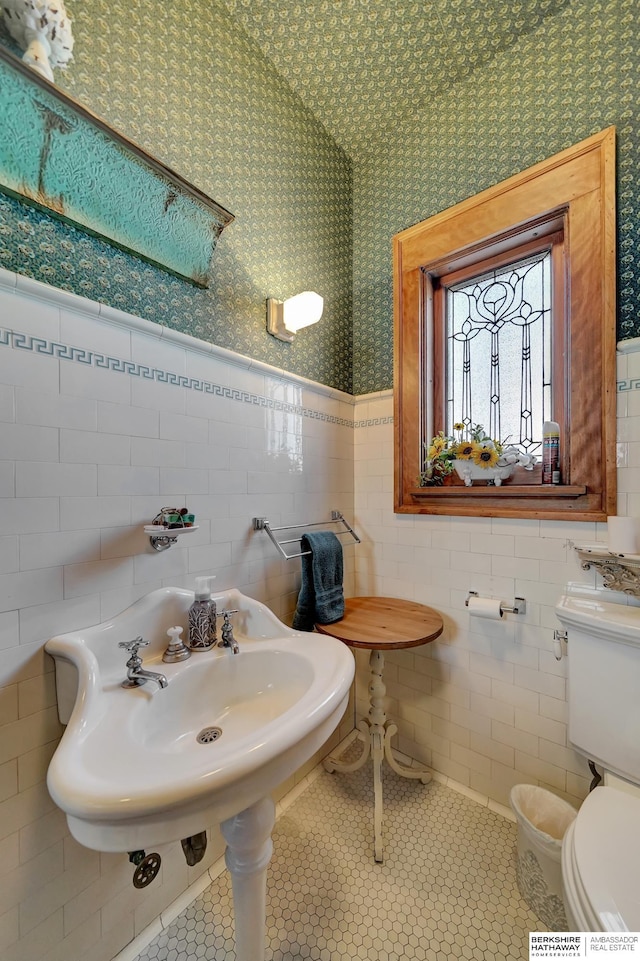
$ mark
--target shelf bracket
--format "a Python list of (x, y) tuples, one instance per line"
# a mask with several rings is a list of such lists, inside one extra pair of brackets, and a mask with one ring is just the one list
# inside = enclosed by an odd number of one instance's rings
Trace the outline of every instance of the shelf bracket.
[(574, 547), (580, 558), (582, 570), (589, 571), (592, 567), (602, 576), (604, 588), (624, 593), (631, 596), (640, 597), (640, 555), (619, 555), (609, 551), (604, 547)]

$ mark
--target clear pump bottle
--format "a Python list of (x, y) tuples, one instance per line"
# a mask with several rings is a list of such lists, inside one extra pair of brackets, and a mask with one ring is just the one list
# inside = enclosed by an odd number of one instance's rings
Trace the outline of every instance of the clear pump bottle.
[(189, 610), (188, 619), (189, 624), (188, 633), (188, 646), (193, 651), (206, 651), (215, 646), (217, 638), (216, 625), (216, 605), (211, 596), (211, 585), (216, 576), (196, 577), (195, 598)]

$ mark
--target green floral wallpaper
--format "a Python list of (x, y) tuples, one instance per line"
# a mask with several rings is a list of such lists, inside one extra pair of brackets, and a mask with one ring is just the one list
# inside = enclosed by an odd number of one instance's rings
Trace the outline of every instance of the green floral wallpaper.
[(519, 38), (540, 28), (546, 18), (569, 6), (571, 0), (435, 0), (311, 0), (224, 0), (226, 6), (305, 103), (312, 107), (339, 144), (353, 159), (394, 137), (397, 117), (408, 112), (423, 111), (425, 101), (430, 101), (514, 44)]
[(398, 118), (392, 137), (375, 149), (354, 159), (354, 393), (363, 393), (391, 387), (393, 378), (392, 280), (391, 239), (394, 234), (611, 125), (616, 125), (618, 142), (618, 338), (640, 336), (640, 188), (637, 181), (640, 162), (640, 105), (638, 86), (640, 51), (637, 0), (573, 0), (572, 4), (461, 81), (454, 88), (429, 100), (420, 111)]
[[(56, 82), (100, 116), (198, 186), (237, 217), (223, 233), (214, 254), (211, 289), (202, 290), (0, 194), (0, 265), (114, 306), (349, 392), (352, 373), (352, 259), (351, 162), (325, 129), (216, 0), (187, 0), (181, 4), (95, 0), (69, 0), (67, 7), (74, 21), (74, 61), (67, 71), (56, 71)], [(271, 338), (265, 331), (265, 298), (286, 297), (308, 288), (317, 290), (326, 299), (323, 320), (288, 345)]]
[[(339, 388), (361, 393), (392, 387), (393, 360), (391, 240), (393, 234), (614, 123), (618, 138), (618, 331), (621, 339), (640, 335), (640, 229), (638, 69), (640, 65), (637, 0), (491, 0), (433, 0), (430, 17), (416, 0), (308, 0), (187, 0), (182, 5), (98, 0), (68, 0), (76, 41), (74, 65), (56, 76), (60, 85), (233, 212), (237, 220), (223, 232), (213, 260), (213, 286), (205, 292), (0, 195), (0, 264)], [(287, 296), (309, 286), (325, 296), (325, 317), (288, 346), (271, 339), (263, 329), (266, 296)]]

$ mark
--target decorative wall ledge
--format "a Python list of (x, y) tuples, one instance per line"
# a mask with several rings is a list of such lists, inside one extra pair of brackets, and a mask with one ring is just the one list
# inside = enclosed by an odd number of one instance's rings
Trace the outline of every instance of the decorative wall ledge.
[(211, 258), (221, 231), (235, 218), (196, 187), (156, 159), (0, 46), (0, 131), (0, 190), (201, 287), (208, 287)]

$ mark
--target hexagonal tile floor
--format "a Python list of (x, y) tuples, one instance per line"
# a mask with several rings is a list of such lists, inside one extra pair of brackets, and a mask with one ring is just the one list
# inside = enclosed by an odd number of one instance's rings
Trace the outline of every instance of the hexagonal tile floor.
[[(437, 781), (424, 785), (398, 777), (384, 765), (384, 864), (373, 861), (373, 805), (371, 764), (352, 774), (320, 774), (279, 819), (274, 830), (274, 853), (268, 872), (266, 961), (426, 961), (527, 959), (529, 931), (540, 930), (540, 923), (518, 894), (515, 876), (516, 824)], [(230, 880), (226, 871), (139, 955), (139, 961), (235, 961)]]

